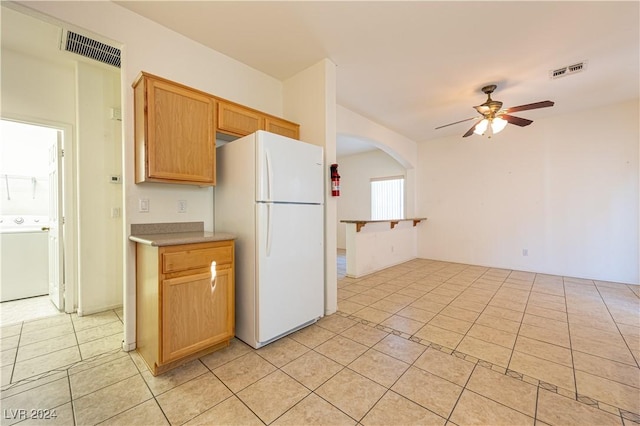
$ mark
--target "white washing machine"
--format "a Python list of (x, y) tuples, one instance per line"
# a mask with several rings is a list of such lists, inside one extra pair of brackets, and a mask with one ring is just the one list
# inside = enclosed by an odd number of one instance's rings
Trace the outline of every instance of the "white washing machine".
[(48, 294), (48, 231), (41, 228), (47, 227), (48, 220), (47, 216), (1, 216), (0, 221), (0, 302), (44, 295)]

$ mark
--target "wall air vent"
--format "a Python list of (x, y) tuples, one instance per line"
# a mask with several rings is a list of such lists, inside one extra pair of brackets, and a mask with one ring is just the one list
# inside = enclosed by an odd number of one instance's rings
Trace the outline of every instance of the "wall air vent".
[(120, 49), (114, 47), (72, 31), (64, 31), (62, 42), (62, 50), (77, 54), (115, 67), (120, 68), (121, 64), (121, 53)]
[(555, 79), (566, 76), (574, 74), (582, 71), (586, 69), (587, 61), (583, 61), (581, 62), (559, 68), (554, 70), (549, 71), (549, 75), (551, 79)]

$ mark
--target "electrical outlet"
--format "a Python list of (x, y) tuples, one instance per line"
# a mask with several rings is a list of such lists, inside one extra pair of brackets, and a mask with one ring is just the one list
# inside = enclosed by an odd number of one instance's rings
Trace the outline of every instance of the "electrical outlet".
[(185, 200), (178, 200), (178, 213), (186, 213), (187, 211), (187, 201)]
[(145, 213), (149, 212), (149, 199), (139, 199), (139, 212), (141, 212)]
[(524, 248), (526, 249), (522, 249), (522, 256), (528, 256), (528, 249)]
[(113, 207), (111, 210), (111, 218), (119, 218), (120, 216), (120, 208), (116, 207)]

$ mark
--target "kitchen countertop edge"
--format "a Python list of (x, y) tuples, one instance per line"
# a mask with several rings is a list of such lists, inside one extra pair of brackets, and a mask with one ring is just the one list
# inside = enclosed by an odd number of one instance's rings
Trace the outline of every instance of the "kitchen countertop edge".
[(198, 231), (196, 232), (180, 232), (168, 233), (142, 234), (130, 235), (129, 240), (138, 243), (158, 247), (176, 245), (191, 244), (230, 240), (234, 240), (237, 238), (234, 234), (222, 232), (218, 233), (203, 231)]

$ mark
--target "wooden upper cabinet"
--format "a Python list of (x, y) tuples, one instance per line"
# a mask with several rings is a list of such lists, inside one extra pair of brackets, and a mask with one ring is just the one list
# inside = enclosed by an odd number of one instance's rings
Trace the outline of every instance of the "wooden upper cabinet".
[(299, 125), (295, 123), (269, 115), (222, 99), (218, 99), (217, 124), (217, 131), (224, 134), (241, 137), (253, 133), (258, 130), (263, 130), (295, 139), (299, 139)]
[(222, 100), (218, 100), (217, 129), (219, 132), (236, 136), (244, 136), (255, 132), (255, 131), (264, 129), (264, 116), (258, 112), (239, 105), (227, 102)]
[(299, 139), (299, 125), (288, 121), (273, 117), (265, 117), (265, 130), (269, 132), (285, 136), (294, 139)]
[(158, 77), (144, 73), (134, 82), (136, 166), (136, 183), (145, 182), (158, 182), (203, 185), (215, 185), (215, 98), (210, 95)]
[(216, 168), (216, 132), (241, 138), (260, 129), (299, 140), (299, 125), (217, 97), (201, 91), (147, 73), (142, 72), (133, 84), (134, 93), (135, 183), (152, 182), (188, 184), (202, 186), (215, 186)]

